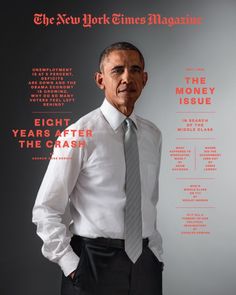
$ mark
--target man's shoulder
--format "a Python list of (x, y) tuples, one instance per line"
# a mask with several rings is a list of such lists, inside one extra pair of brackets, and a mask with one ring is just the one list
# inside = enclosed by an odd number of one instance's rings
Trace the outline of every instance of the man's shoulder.
[(152, 122), (144, 118), (137, 115), (136, 116), (138, 124), (140, 124), (140, 126), (146, 130), (147, 130), (160, 136), (161, 136), (161, 132), (159, 128)]
[(80, 128), (81, 129), (86, 128), (90, 128), (96, 125), (98, 121), (101, 117), (101, 113), (100, 108), (97, 108), (95, 109), (81, 117), (75, 122), (73, 124), (76, 128)]

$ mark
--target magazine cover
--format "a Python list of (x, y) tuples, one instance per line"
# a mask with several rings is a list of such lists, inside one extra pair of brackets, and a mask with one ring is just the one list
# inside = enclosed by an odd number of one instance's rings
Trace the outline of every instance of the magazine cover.
[[(147, 134), (139, 144), (139, 157), (149, 158), (150, 166), (140, 164), (142, 193), (148, 195), (148, 189), (156, 184), (156, 174), (159, 169), (159, 188), (156, 197), (156, 224), (159, 241), (162, 241), (163, 253), (155, 252), (154, 241), (151, 255), (156, 257), (162, 267), (162, 283), (163, 295), (234, 295), (236, 288), (236, 270), (235, 173), (236, 158), (235, 153), (236, 137), (233, 131), (236, 121), (236, 62), (235, 57), (236, 43), (235, 32), (236, 2), (232, 0), (206, 0), (201, 2), (193, 0), (95, 1), (70, 1), (27, 1), (5, 4), (2, 28), (3, 48), (2, 139), (2, 220), (1, 295), (61, 294), (61, 281), (63, 274), (69, 275), (74, 267), (58, 262), (57, 253), (52, 256), (53, 249), (41, 240), (46, 239), (47, 226), (43, 223), (37, 226), (32, 221), (32, 213), (38, 193), (43, 195), (55, 175), (63, 175), (60, 180), (56, 179), (53, 193), (57, 191), (57, 183), (67, 176), (70, 182), (76, 182), (71, 175), (66, 176), (68, 166), (76, 170), (78, 157), (89, 159), (90, 148), (96, 146), (97, 155), (108, 159), (105, 168), (93, 158), (89, 160), (94, 170), (83, 170), (83, 178), (89, 177), (96, 188), (101, 203), (92, 211), (80, 213), (77, 221), (81, 228), (89, 228), (89, 223), (83, 225), (83, 213), (88, 220), (97, 218), (99, 205), (106, 207), (111, 217), (102, 222), (98, 221), (96, 226), (115, 227), (109, 220), (119, 219), (119, 203), (113, 213), (113, 207), (100, 192), (100, 177), (107, 175), (107, 185), (104, 190), (110, 186), (113, 197), (117, 194), (116, 185), (125, 175), (119, 175), (119, 167), (128, 164), (118, 158), (120, 142), (113, 146), (106, 137), (110, 131), (101, 127), (98, 134), (101, 117), (92, 112), (104, 105), (104, 97), (114, 90), (114, 83), (104, 77), (104, 63), (113, 62), (110, 51), (101, 57), (103, 50), (112, 44), (119, 42), (128, 43), (138, 48), (145, 61), (145, 65), (137, 50), (127, 48), (138, 56), (138, 62), (131, 66), (133, 76), (139, 75), (135, 82), (128, 82), (121, 92), (138, 92), (135, 112), (142, 123), (156, 134), (156, 142), (161, 146), (160, 137), (162, 133), (161, 159), (153, 158), (151, 142)], [(61, 213), (64, 229), (70, 237), (69, 226), (73, 220), (70, 205), (59, 201), (54, 204)], [(150, 216), (148, 206), (142, 199), (143, 231), (149, 230), (145, 220), (145, 214)], [(104, 113), (108, 112), (108, 120), (115, 120), (114, 110), (108, 107)], [(86, 181), (81, 180), (87, 195), (91, 188)], [(136, 294), (149, 295), (135, 284)], [(48, 170), (52, 175), (42, 184), (47, 168), (54, 166)], [(118, 65), (115, 72), (125, 71), (126, 67)], [(112, 157), (118, 157), (117, 163), (109, 162)], [(99, 238), (99, 229), (91, 234)], [(68, 192), (73, 203), (74, 192)], [(35, 219), (39, 220), (40, 211)], [(146, 147), (142, 152), (140, 146)], [(66, 194), (59, 189), (61, 195)]]

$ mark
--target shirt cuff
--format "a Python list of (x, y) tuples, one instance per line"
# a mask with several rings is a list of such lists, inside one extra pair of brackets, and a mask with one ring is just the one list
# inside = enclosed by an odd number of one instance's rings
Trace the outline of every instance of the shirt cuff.
[(161, 236), (159, 232), (155, 230), (153, 234), (149, 238), (149, 243), (148, 245), (151, 250), (158, 259), (158, 260), (162, 262), (163, 261), (162, 257), (163, 251), (162, 244), (162, 240)]
[(64, 256), (62, 256), (58, 262), (58, 263), (62, 270), (65, 276), (67, 276), (74, 271), (75, 271), (78, 265), (80, 259), (73, 251), (69, 251), (71, 252), (67, 252)]
[(153, 253), (158, 259), (160, 262), (163, 262), (162, 256), (158, 251), (157, 249), (149, 246), (150, 249)]

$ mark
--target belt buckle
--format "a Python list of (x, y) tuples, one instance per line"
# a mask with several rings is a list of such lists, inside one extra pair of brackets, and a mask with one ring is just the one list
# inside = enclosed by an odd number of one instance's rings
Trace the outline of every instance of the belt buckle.
[(148, 246), (149, 240), (150, 239), (146, 238), (143, 240), (143, 246), (146, 247)]

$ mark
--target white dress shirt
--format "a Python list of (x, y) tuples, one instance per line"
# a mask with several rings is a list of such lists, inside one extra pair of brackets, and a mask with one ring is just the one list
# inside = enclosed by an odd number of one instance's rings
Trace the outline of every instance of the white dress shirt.
[[(66, 276), (76, 269), (80, 258), (74, 253), (70, 245), (70, 239), (73, 234), (91, 238), (104, 237), (124, 239), (124, 210), (126, 198), (124, 189), (125, 183), (125, 163), (123, 141), (123, 132), (122, 123), (126, 117), (115, 108), (105, 99), (101, 107), (89, 113), (66, 129), (91, 129), (93, 136), (87, 137), (85, 147), (68, 148), (54, 148), (53, 158), (66, 157), (71, 159), (65, 160), (50, 160), (48, 167), (38, 193), (33, 210), (33, 221), (37, 226), (37, 233), (43, 240), (42, 252), (45, 257), (59, 264)], [(154, 124), (138, 116), (133, 113), (129, 116), (136, 123), (139, 153), (142, 201), (142, 228), (143, 238), (149, 237), (149, 247), (161, 261), (162, 247), (162, 240), (156, 225), (156, 206), (158, 199), (158, 182), (161, 153), (161, 132)], [(65, 225), (61, 221), (69, 200), (72, 220), (68, 232)], [(67, 135), (66, 140), (81, 140), (81, 137), (74, 137)], [(63, 137), (57, 140), (65, 140)]]

